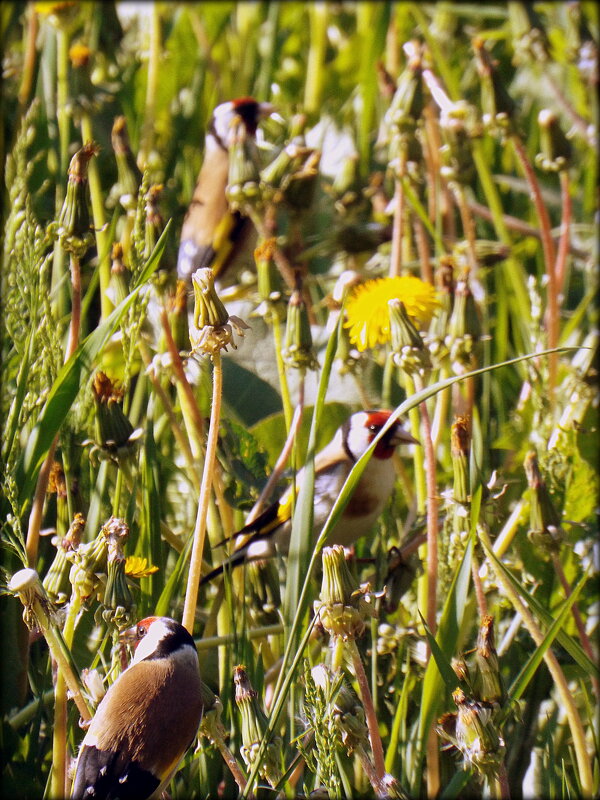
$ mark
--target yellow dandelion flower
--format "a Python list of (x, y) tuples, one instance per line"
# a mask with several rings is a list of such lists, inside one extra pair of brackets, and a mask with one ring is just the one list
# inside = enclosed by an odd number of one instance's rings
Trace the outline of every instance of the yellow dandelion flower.
[(146, 558), (137, 556), (127, 556), (125, 566), (125, 571), (128, 576), (132, 578), (138, 578), (145, 577), (158, 571), (158, 567), (153, 565), (149, 566)]
[(355, 289), (349, 299), (346, 308), (347, 320), (344, 327), (349, 328), (349, 336), (351, 343), (361, 351), (390, 341), (390, 329), (388, 301), (394, 299), (401, 300), (408, 314), (420, 329), (428, 325), (439, 304), (434, 287), (418, 278), (411, 276), (401, 276), (369, 280)]

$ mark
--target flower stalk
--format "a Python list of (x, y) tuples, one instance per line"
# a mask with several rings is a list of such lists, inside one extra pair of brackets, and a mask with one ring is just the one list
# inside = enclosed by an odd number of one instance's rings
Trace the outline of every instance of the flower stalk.
[(221, 349), (227, 349), (228, 344), (234, 346), (232, 325), (239, 335), (243, 336), (244, 329), (248, 327), (242, 320), (229, 316), (215, 290), (213, 272), (209, 269), (196, 270), (192, 277), (195, 295), (194, 326), (190, 331), (190, 337), (195, 355), (210, 355), (213, 363), (213, 387), (211, 413), (201, 486), (193, 538), (193, 543), (186, 591), (182, 624), (191, 632), (193, 632), (205, 537), (207, 516), (215, 466), (222, 398), (223, 380)]

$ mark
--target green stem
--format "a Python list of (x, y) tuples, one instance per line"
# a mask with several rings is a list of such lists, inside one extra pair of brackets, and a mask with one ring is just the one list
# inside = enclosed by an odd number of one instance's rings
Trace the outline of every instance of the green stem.
[(402, 158), (398, 170), (398, 177), (396, 177), (394, 184), (395, 188), (394, 197), (393, 218), (392, 239), (390, 259), (389, 277), (400, 276), (402, 271), (402, 247), (404, 220), (405, 198), (402, 181), (400, 176), (403, 176), (405, 171), (405, 159)]
[(223, 384), (223, 377), (221, 353), (217, 352), (213, 357), (213, 392), (210, 422), (197, 516), (193, 537), (193, 545), (187, 584), (182, 623), (189, 631), (193, 632), (204, 545), (208, 507), (211, 490), (217, 447)]
[(61, 669), (57, 669), (55, 687), (54, 717), (53, 722), (54, 726), (53, 735), (50, 795), (50, 800), (60, 800), (67, 796), (67, 718), (66, 685)]
[(26, 8), (27, 22), (27, 34), (26, 47), (23, 62), (21, 82), (18, 93), (19, 111), (20, 116), (25, 113), (27, 107), (31, 96), (35, 73), (35, 68), (37, 57), (37, 52), (36, 41), (39, 28), (38, 15), (34, 8), (31, 4)]
[(293, 410), (285, 366), (282, 355), (282, 347), (281, 326), (278, 316), (272, 322), (276, 361), (282, 401), (286, 430), (289, 433), (292, 421)]
[(123, 471), (119, 466), (117, 469), (117, 474), (114, 493), (113, 498), (112, 508), (112, 512), (115, 517), (119, 517), (120, 502), (123, 484)]
[(68, 154), (70, 139), (70, 118), (68, 110), (68, 76), (69, 60), (68, 56), (69, 44), (69, 37), (65, 27), (59, 26), (56, 33), (57, 39), (57, 118), (59, 133), (59, 175), (66, 174), (68, 167)]
[(161, 24), (160, 15), (162, 6), (158, 3), (153, 3), (152, 7), (150, 36), (145, 109), (138, 159), (138, 164), (142, 170), (146, 168), (154, 143), (154, 134), (156, 127), (156, 99), (158, 95), (158, 85), (161, 39)]
[(314, 2), (308, 5), (307, 11), (309, 18), (310, 41), (306, 71), (306, 81), (304, 97), (304, 109), (309, 114), (317, 114), (321, 109), (324, 75), (324, 64), (327, 41), (327, 4), (323, 2)]
[(171, 365), (175, 376), (177, 389), (186, 430), (190, 439), (191, 448), (195, 458), (200, 459), (202, 451), (202, 441), (204, 433), (204, 423), (191, 386), (187, 379), (181, 358), (172, 334), (166, 310), (162, 308), (161, 313), (161, 322), (166, 344), (171, 357)]
[[(100, 285), (101, 319), (105, 319), (110, 313), (114, 307), (106, 291), (109, 287), (111, 274), (110, 253), (110, 243), (106, 227), (106, 218), (98, 163), (98, 159), (91, 159), (88, 165), (88, 177), (94, 226), (97, 243), (99, 279)], [(81, 118), (81, 127), (83, 143), (94, 140), (90, 116), (88, 112), (84, 111)]]
[(568, 170), (565, 169), (560, 171), (559, 176), (561, 192), (561, 200), (562, 216), (559, 242), (555, 268), (556, 284), (556, 290), (560, 307), (566, 274), (566, 264), (569, 251), (570, 241), (570, 232), (572, 213), (572, 201), (570, 191), (570, 183)]

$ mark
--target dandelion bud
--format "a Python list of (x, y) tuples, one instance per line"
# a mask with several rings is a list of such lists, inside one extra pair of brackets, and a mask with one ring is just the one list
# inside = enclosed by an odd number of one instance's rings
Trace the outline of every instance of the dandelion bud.
[(246, 578), (245, 587), (247, 604), (253, 611), (258, 623), (262, 625), (276, 624), (279, 620), (279, 610), (281, 606), (280, 586), (277, 565), (272, 558), (252, 560), (246, 565)]
[(285, 315), (285, 305), (283, 301), (280, 276), (273, 258), (276, 243), (274, 238), (261, 240), (254, 252), (257, 274), (257, 286), (261, 303), (255, 313), (263, 317), (269, 322), (274, 322)]
[(58, 537), (63, 537), (68, 529), (70, 523), (67, 496), (67, 489), (65, 473), (61, 465), (58, 461), (54, 461), (51, 468), (46, 492), (50, 494), (56, 493), (56, 504), (57, 518), (56, 531)]
[(298, 154), (299, 150), (298, 145), (292, 143), (288, 145), (280, 151), (270, 163), (261, 170), (260, 176), (264, 189), (266, 195), (270, 201), (276, 203), (281, 201), (282, 197), (281, 189), (290, 173), (298, 162)]
[[(256, 691), (252, 688), (244, 666), (234, 667), (235, 699), (242, 716), (242, 741), (241, 754), (248, 767), (252, 767), (256, 759), (268, 725), (268, 719), (258, 703)], [(259, 773), (272, 786), (276, 786), (282, 776), (281, 765), (281, 742), (279, 737), (274, 737), (268, 744), (260, 764)]]
[(73, 591), (82, 601), (86, 601), (99, 587), (101, 583), (100, 575), (106, 574), (107, 564), (108, 543), (102, 529), (93, 541), (81, 545), (72, 551), (68, 551), (68, 558), (73, 564), (70, 571), (69, 578)]
[(530, 529), (527, 536), (535, 546), (540, 548), (545, 555), (553, 555), (558, 553), (564, 537), (560, 516), (555, 508), (545, 482), (541, 473), (535, 452), (530, 451), (525, 458), (524, 465), (530, 490)]
[(68, 104), (76, 118), (82, 110), (90, 112), (98, 109), (97, 91), (91, 80), (90, 71), (90, 63), (92, 55), (91, 49), (79, 41), (69, 48), (68, 54), (72, 69), (69, 71), (70, 97)]
[(104, 608), (102, 615), (105, 621), (113, 623), (119, 628), (125, 628), (130, 624), (135, 608), (131, 591), (128, 584), (125, 570), (126, 564), (126, 559), (123, 553), (123, 546), (129, 535), (129, 529), (124, 520), (112, 517), (101, 530), (107, 540), (107, 578), (103, 601)]
[(302, 160), (297, 169), (290, 173), (286, 180), (283, 191), (284, 199), (291, 208), (297, 211), (301, 211), (307, 209), (311, 206), (318, 181), (320, 159), (321, 155), (320, 151), (309, 148), (304, 148), (300, 153)]
[(470, 437), (469, 422), (468, 418), (461, 416), (456, 418), (451, 428), (451, 454), (454, 476), (454, 480), (453, 497), (455, 502), (465, 504), (469, 501), (469, 465)]
[(476, 350), (480, 337), (480, 323), (476, 305), (468, 281), (468, 271), (465, 271), (455, 286), (454, 304), (449, 323), (449, 332), (445, 342), (449, 348), (453, 369), (458, 374), (474, 369), (476, 365)]
[(536, 155), (535, 162), (540, 169), (546, 172), (556, 172), (567, 169), (571, 163), (572, 153), (571, 145), (563, 132), (557, 117), (555, 113), (547, 109), (542, 109), (538, 115), (538, 123), (540, 127), (540, 141), (541, 153)]
[(361, 204), (363, 200), (362, 185), (360, 177), (360, 161), (357, 154), (351, 154), (344, 159), (340, 168), (334, 179), (330, 192), (333, 197), (335, 207), (339, 214), (343, 215), (347, 214), (349, 210)]
[(163, 184), (152, 184), (145, 195), (145, 209), (146, 217), (144, 229), (145, 238), (144, 247), (144, 259), (149, 258), (162, 232), (164, 225), (164, 221), (159, 209), (158, 202), (163, 190)]
[(68, 600), (71, 593), (71, 587), (69, 576), (72, 565), (71, 561), (67, 558), (67, 553), (75, 550), (79, 547), (85, 526), (85, 519), (81, 513), (76, 513), (68, 531), (62, 538), (52, 539), (57, 551), (54, 559), (43, 580), (43, 586), (49, 597), (55, 604), (63, 604)]
[(117, 181), (111, 192), (111, 196), (117, 199), (126, 211), (134, 212), (137, 207), (137, 198), (139, 187), (142, 181), (142, 176), (130, 147), (126, 120), (125, 116), (120, 115), (115, 118), (111, 133), (111, 142), (115, 156), (117, 168)]
[(462, 689), (458, 689), (451, 693), (458, 709), (456, 721), (456, 736), (457, 746), (463, 756), (466, 767), (471, 767), (484, 774), (489, 775), (496, 773), (502, 762), (505, 747), (504, 742), (493, 720), (493, 705), (467, 697)]
[(88, 164), (91, 158), (99, 152), (99, 146), (93, 142), (88, 142), (72, 157), (68, 172), (68, 180), (65, 200), (59, 216), (56, 232), (61, 246), (66, 251), (72, 253), (80, 259), (94, 243), (94, 234), (90, 226), (90, 220), (88, 204)]
[(474, 42), (477, 70), (481, 80), (481, 103), (483, 111), (483, 119), (484, 125), (492, 130), (499, 130), (510, 133), (512, 126), (515, 109), (515, 105), (505, 88), (501, 78), (490, 55), (486, 49), (482, 38), (477, 37)]
[(464, 101), (449, 104), (449, 107), (443, 110), (440, 116), (440, 127), (445, 143), (441, 151), (445, 166), (441, 169), (446, 178), (462, 184), (471, 184), (475, 171), (475, 167), (472, 154), (471, 137), (467, 126), (468, 118), (471, 113), (471, 107)]
[(260, 161), (257, 145), (253, 136), (249, 136), (246, 126), (241, 119), (236, 119), (232, 125), (229, 148), (229, 177), (226, 192), (232, 210), (242, 209), (245, 204), (256, 205), (261, 199), (261, 195), (259, 165)]
[(499, 662), (494, 640), (494, 619), (490, 614), (483, 617), (479, 631), (475, 657), (478, 671), (478, 678), (477, 695), (481, 700), (502, 705), (506, 696), (500, 670)]
[(454, 276), (455, 268), (455, 260), (450, 256), (441, 256), (435, 274), (435, 282), (440, 306), (438, 314), (434, 317), (429, 329), (427, 340), (430, 352), (437, 364), (448, 356), (448, 348), (445, 341), (453, 306), (455, 286)]
[(430, 355), (420, 334), (407, 312), (403, 303), (397, 299), (388, 300), (388, 306), (390, 322), (391, 348), (394, 363), (408, 374), (422, 374), (431, 368)]
[(464, 658), (452, 658), (451, 663), (452, 668), (456, 676), (461, 682), (465, 684), (470, 685), (470, 675), (468, 666)]
[(122, 410), (123, 392), (115, 386), (105, 373), (100, 371), (95, 376), (92, 387), (96, 410), (96, 450), (102, 460), (112, 460), (118, 462), (126, 458), (133, 453), (137, 441), (143, 433), (142, 429), (134, 429), (131, 423)]
[(229, 315), (216, 292), (214, 284), (214, 272), (210, 269), (206, 268), (197, 270), (192, 276), (195, 302), (194, 311), (194, 325), (190, 330), (190, 338), (193, 353), (214, 355), (222, 349), (227, 350), (228, 345), (236, 347), (233, 337), (233, 327), (238, 335), (243, 337), (245, 331), (249, 326), (239, 318)]
[(358, 587), (349, 570), (345, 557), (344, 548), (338, 545), (322, 549), (323, 576), (320, 599), (314, 603), (315, 611), (324, 629), (333, 637), (340, 637), (344, 640), (359, 638), (364, 632), (366, 618), (376, 616), (367, 592)]
[(282, 357), (287, 366), (302, 370), (311, 369), (317, 369), (319, 365), (313, 347), (312, 336), (306, 307), (300, 291), (297, 287), (292, 293), (288, 305), (288, 311), (283, 353)]
[(423, 71), (421, 55), (416, 48), (397, 82), (397, 87), (386, 115), (386, 122), (391, 128), (395, 128), (400, 133), (414, 130), (422, 115), (425, 103), (424, 96), (422, 71)]
[(130, 273), (123, 261), (123, 246), (120, 242), (116, 242), (112, 245), (111, 256), (111, 288), (113, 292), (114, 304), (118, 305), (129, 295), (129, 283)]
[(177, 279), (174, 293), (169, 295), (166, 303), (168, 316), (172, 337), (178, 350), (185, 350), (189, 341), (189, 333), (187, 307), (187, 285), (185, 281)]
[(199, 734), (208, 738), (211, 743), (218, 744), (225, 747), (225, 740), (228, 735), (221, 720), (221, 716), (223, 708), (220, 698), (211, 691), (208, 686), (201, 681), (201, 688), (203, 704), (203, 713), (199, 729)]
[(549, 53), (549, 45), (548, 38), (543, 28), (541, 19), (534, 9), (532, 4), (520, 2), (508, 4), (508, 17), (511, 33), (511, 38), (515, 51), (514, 63), (532, 62), (541, 63), (548, 60)]

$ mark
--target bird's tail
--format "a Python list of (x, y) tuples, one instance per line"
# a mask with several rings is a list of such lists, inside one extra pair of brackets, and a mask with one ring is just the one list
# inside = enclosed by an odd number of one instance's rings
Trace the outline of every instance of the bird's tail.
[(248, 537), (222, 564), (214, 568), (201, 579), (200, 586), (204, 585), (220, 575), (225, 571), (232, 569), (248, 561), (272, 557), (276, 554), (273, 542), (273, 534), (287, 519), (282, 516), (282, 512), (286, 507), (279, 503), (275, 503), (267, 509), (253, 521), (237, 532), (217, 543), (218, 546), (242, 536)]

